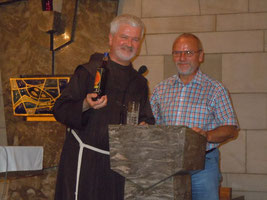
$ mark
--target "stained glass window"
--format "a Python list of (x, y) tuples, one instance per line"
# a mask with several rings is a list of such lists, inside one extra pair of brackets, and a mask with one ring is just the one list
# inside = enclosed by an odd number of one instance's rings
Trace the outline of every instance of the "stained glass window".
[(55, 102), (69, 81), (69, 77), (39, 77), (37, 78), (10, 78), (11, 88), (12, 103), (13, 107), (13, 112), (15, 116), (28, 116), (26, 117), (33, 116), (52, 116), (52, 109)]

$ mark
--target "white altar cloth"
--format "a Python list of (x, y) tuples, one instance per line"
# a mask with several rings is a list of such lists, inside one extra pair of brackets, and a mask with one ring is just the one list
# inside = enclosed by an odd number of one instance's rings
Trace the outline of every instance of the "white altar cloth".
[(41, 170), (43, 167), (43, 147), (39, 146), (0, 146), (0, 172), (13, 171), (28, 171)]

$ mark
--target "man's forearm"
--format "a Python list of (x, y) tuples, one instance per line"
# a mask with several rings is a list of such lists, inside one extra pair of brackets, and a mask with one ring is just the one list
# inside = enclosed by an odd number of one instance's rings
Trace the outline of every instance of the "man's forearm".
[(209, 142), (213, 142), (220, 143), (225, 141), (236, 136), (238, 132), (238, 130), (236, 126), (230, 125), (224, 125), (226, 126), (221, 126), (213, 130), (209, 131), (206, 132), (207, 141)]

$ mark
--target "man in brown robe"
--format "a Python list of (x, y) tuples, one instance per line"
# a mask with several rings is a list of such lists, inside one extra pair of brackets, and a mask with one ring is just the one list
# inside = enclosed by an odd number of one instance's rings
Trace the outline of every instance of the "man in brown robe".
[(108, 124), (120, 124), (125, 122), (126, 115), (125, 115), (128, 102), (133, 100), (140, 102), (139, 124), (154, 124), (154, 119), (148, 97), (148, 91), (147, 80), (133, 68), (130, 60), (134, 57), (139, 49), (144, 30), (144, 23), (138, 18), (131, 15), (122, 15), (115, 18), (111, 23), (111, 27), (109, 37), (110, 52), (107, 67), (107, 73), (106, 94), (96, 101), (91, 100), (97, 95), (92, 93), (93, 89), (96, 67), (101, 66), (103, 54), (95, 54), (91, 56), (89, 63), (78, 66), (69, 83), (58, 100), (56, 102), (54, 108), (54, 115), (57, 120), (67, 126), (67, 132), (59, 166), (55, 196), (55, 200), (123, 200), (124, 196), (124, 178), (110, 169), (109, 155), (108, 128)]

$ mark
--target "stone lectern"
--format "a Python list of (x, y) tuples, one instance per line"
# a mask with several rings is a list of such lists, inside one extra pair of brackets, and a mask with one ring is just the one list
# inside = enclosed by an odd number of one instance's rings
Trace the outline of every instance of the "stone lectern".
[(115, 171), (126, 178), (124, 200), (191, 200), (191, 180), (188, 171), (193, 170), (198, 170), (203, 169), (205, 160), (206, 138), (198, 134), (191, 129), (183, 126), (172, 126), (150, 125), (146, 126), (130, 125), (109, 125), (110, 159), (111, 169)]

